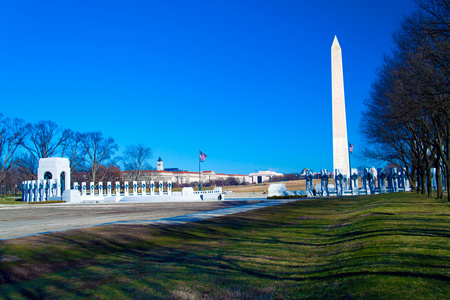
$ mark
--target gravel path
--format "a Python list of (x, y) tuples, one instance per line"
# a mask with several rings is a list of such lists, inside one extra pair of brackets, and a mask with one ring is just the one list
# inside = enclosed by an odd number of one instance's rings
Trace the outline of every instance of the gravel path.
[(246, 210), (280, 204), (285, 201), (218, 201), (215, 202), (137, 203), (97, 204), (53, 204), (31, 205), (6, 205), (0, 206), (0, 239), (9, 239), (32, 235), (78, 228), (110, 224), (163, 223), (177, 224)]

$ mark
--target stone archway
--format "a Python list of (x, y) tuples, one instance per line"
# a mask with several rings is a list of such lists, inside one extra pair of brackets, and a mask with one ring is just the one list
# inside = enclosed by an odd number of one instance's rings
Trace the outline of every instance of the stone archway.
[(61, 195), (62, 195), (65, 189), (65, 184), (66, 176), (64, 170), (62, 173), (61, 171), (60, 178), (60, 189)]
[(52, 184), (57, 184), (57, 196), (61, 196), (64, 190), (70, 190), (70, 164), (68, 158), (60, 158), (54, 157), (52, 158), (41, 158), (39, 161), (38, 176), (38, 180), (43, 180), (47, 179), (52, 181)]

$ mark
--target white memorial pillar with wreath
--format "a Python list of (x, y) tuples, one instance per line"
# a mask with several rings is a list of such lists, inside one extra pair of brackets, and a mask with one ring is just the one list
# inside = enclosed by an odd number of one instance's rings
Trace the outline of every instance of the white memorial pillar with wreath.
[(86, 196), (87, 192), (86, 191), (87, 187), (86, 189), (86, 182), (82, 182), (81, 187), (82, 185), (82, 194), (81, 192), (82, 196)]
[(172, 195), (172, 186), (173, 186), (171, 181), (168, 181), (167, 186), (167, 195), (170, 196)]
[(112, 196), (112, 184), (111, 182), (107, 182), (107, 196), (110, 197)]
[(142, 196), (146, 196), (146, 187), (147, 189), (146, 185), (146, 181), (142, 181), (141, 184), (141, 192)]
[(115, 196), (118, 197), (120, 196), (120, 182), (117, 181), (115, 184)]
[(103, 195), (103, 191), (104, 193), (103, 188), (103, 182), (99, 182), (98, 187), (98, 194), (101, 198)]
[(138, 187), (137, 182), (138, 181), (133, 181), (133, 188), (132, 186), (133, 190), (133, 196), (137, 196)]
[(129, 183), (130, 182), (126, 181), (124, 183), (124, 195), (125, 197), (129, 196)]
[(163, 196), (164, 194), (164, 186), (163, 181), (159, 181), (159, 191), (158, 189), (159, 196)]
[(154, 181), (151, 181), (150, 186), (150, 195), (153, 196), (155, 195), (155, 185)]
[(94, 196), (95, 194), (95, 184), (94, 182), (90, 182), (90, 196)]

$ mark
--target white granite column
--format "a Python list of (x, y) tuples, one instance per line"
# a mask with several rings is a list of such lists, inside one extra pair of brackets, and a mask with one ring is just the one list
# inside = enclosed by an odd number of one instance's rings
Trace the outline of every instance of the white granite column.
[(150, 186), (150, 195), (153, 196), (155, 195), (155, 185), (154, 181), (151, 181)]
[(78, 182), (74, 182), (73, 185), (73, 189), (77, 191), (79, 191), (79, 183)]
[(120, 182), (117, 181), (115, 184), (115, 196), (118, 197), (120, 196)]
[(111, 182), (107, 182), (107, 196), (110, 197), (112, 196), (112, 184)]
[(35, 202), (39, 201), (39, 197), (38, 193), (39, 193), (38, 187), (38, 183), (35, 179), (33, 182), (33, 202)]
[(146, 187), (147, 189), (146, 185), (146, 181), (142, 181), (141, 186), (141, 192), (142, 196), (146, 196)]
[(56, 195), (57, 197), (61, 197), (61, 183), (60, 178), (56, 178), (55, 181), (56, 179), (57, 186), (56, 191)]
[(133, 181), (133, 196), (137, 196), (138, 187), (137, 182), (138, 181)]
[(87, 195), (87, 191), (86, 182), (82, 182), (81, 187), (82, 185), (82, 194), (80, 195), (85, 196)]
[(104, 190), (103, 189), (103, 182), (99, 182), (98, 187), (98, 195), (101, 197), (103, 197)]
[(90, 196), (95, 196), (95, 184), (94, 182), (90, 182)]
[(130, 182), (126, 181), (124, 183), (124, 195), (125, 197), (129, 196), (129, 183)]
[(158, 193), (159, 191), (159, 196), (163, 196), (164, 194), (164, 186), (163, 181), (159, 181), (159, 188)]
[(167, 186), (167, 192), (168, 196), (171, 196), (172, 194), (172, 182), (170, 181), (168, 181)]

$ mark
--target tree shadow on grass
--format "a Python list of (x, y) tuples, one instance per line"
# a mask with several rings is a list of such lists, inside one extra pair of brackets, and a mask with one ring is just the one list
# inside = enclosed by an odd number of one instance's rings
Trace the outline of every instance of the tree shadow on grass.
[[(416, 217), (394, 221), (403, 223), (399, 226), (387, 223), (385, 229), (377, 229), (372, 225), (380, 222), (391, 222), (392, 215), (362, 220), (343, 227), (327, 227), (327, 225), (341, 224), (339, 220), (304, 220), (304, 224), (291, 224), (294, 217), (299, 215), (299, 210), (313, 205), (296, 203), (292, 206), (282, 206), (262, 209), (257, 212), (250, 212), (177, 226), (115, 225), (56, 233), (35, 237), (24, 238), (21, 244), (32, 245), (36, 250), (29, 250), (30, 259), (20, 266), (21, 270), (26, 269), (28, 277), (16, 278), (13, 273), (19, 271), (19, 264), (2, 266), (0, 275), (5, 281), (7, 288), (0, 286), (1, 296), (5, 298), (18, 294), (28, 298), (73, 296), (94, 297), (96, 292), (116, 298), (122, 295), (147, 295), (144, 287), (149, 287), (149, 293), (159, 298), (166, 298), (172, 294), (176, 285), (173, 281), (195, 285), (202, 281), (206, 286), (206, 293), (211, 292), (215, 285), (234, 286), (238, 283), (245, 288), (256, 282), (290, 282), (315, 281), (364, 276), (391, 276), (430, 279), (448, 282), (450, 277), (445, 273), (440, 273), (434, 268), (448, 268), (445, 257), (433, 255), (422, 255), (412, 252), (397, 253), (393, 256), (383, 252), (350, 257), (344, 255), (360, 251), (360, 246), (351, 247), (347, 250), (336, 250), (339, 256), (317, 261), (309, 267), (301, 260), (301, 255), (314, 254), (316, 250), (308, 250), (304, 247), (324, 248), (369, 240), (374, 237), (393, 236), (449, 238), (448, 230), (432, 228), (439, 222), (425, 222), (431, 228), (407, 228)], [(284, 214), (283, 219), (274, 217), (275, 211)], [(424, 262), (415, 270), (413, 262)], [(255, 250), (262, 246), (261, 254), (255, 255)], [(289, 257), (284, 255), (279, 249), (289, 253)], [(54, 287), (58, 292), (53, 292), (49, 287)], [(286, 248), (290, 246), (294, 246), (291, 251)], [(239, 281), (244, 277), (248, 281)], [(301, 236), (306, 233), (309, 238)]]

